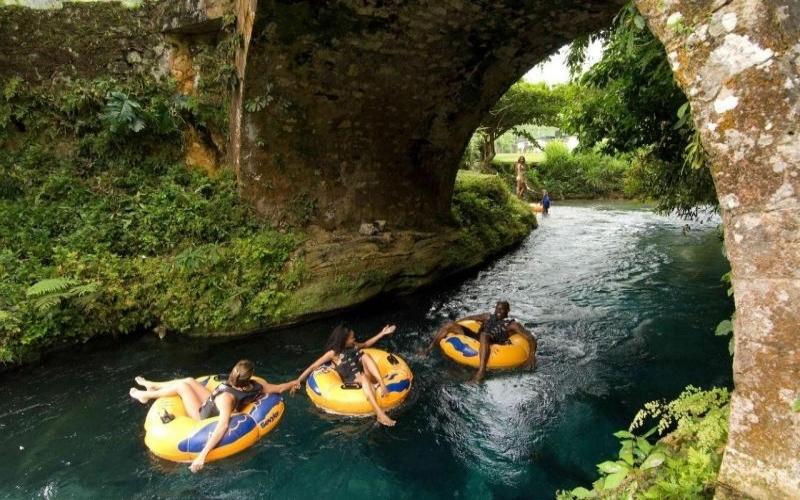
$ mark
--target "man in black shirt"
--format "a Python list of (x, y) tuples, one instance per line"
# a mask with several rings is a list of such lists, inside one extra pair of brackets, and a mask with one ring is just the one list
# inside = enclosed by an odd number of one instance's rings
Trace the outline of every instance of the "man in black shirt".
[(484, 378), (490, 351), (490, 344), (504, 344), (508, 342), (510, 336), (514, 334), (522, 334), (530, 344), (530, 356), (523, 368), (531, 368), (535, 367), (537, 343), (536, 338), (517, 321), (508, 317), (510, 307), (508, 301), (499, 301), (496, 305), (494, 314), (486, 313), (468, 316), (446, 324), (439, 329), (435, 337), (425, 352), (429, 353), (448, 333), (456, 332), (475, 337), (476, 334), (458, 324), (458, 322), (470, 320), (480, 322), (481, 326), (476, 336), (480, 342), (480, 348), (479, 352), (480, 366), (472, 381), (479, 382)]

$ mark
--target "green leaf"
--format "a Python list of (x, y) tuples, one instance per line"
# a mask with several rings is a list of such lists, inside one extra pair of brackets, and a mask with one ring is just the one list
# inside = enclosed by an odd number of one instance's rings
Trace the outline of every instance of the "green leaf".
[(664, 462), (666, 458), (664, 454), (660, 452), (654, 452), (644, 461), (640, 467), (641, 470), (645, 470), (655, 468), (659, 466)]
[(650, 453), (653, 447), (645, 438), (641, 437), (637, 438), (637, 446), (643, 453), (648, 454)]
[(620, 459), (621, 459), (630, 466), (634, 466), (634, 462), (633, 449), (630, 447), (626, 447), (628, 448), (623, 447), (619, 454)]
[(634, 23), (637, 28), (641, 30), (645, 28), (646, 24), (645, 20), (642, 16), (638, 15), (634, 18)]
[(628, 475), (629, 471), (622, 471), (606, 476), (604, 483), (604, 489), (608, 490), (616, 488), (623, 482)]
[(40, 311), (44, 311), (53, 307), (59, 304), (63, 297), (57, 294), (52, 294), (50, 295), (46, 295), (38, 298), (33, 302), (34, 307)]
[(720, 322), (716, 328), (715, 333), (716, 336), (724, 336), (728, 335), (733, 332), (733, 323), (728, 319)]
[(794, 402), (792, 405), (792, 410), (796, 412), (800, 412), (800, 397), (798, 397)]
[(591, 491), (583, 487), (579, 487), (571, 490), (570, 494), (574, 497), (580, 499), (592, 498), (596, 495)]
[(138, 132), (144, 129), (145, 127), (145, 123), (142, 119), (138, 118), (137, 118), (131, 123), (130, 128), (133, 132)]
[(729, 353), (732, 357), (734, 355), (735, 347), (735, 340), (732, 336), (731, 338), (728, 346)]
[(658, 426), (654, 426), (645, 433), (642, 437), (644, 438), (648, 438), (657, 432), (658, 428)]
[(602, 473), (609, 474), (617, 473), (624, 470), (628, 469), (618, 462), (606, 461), (597, 465), (597, 467)]
[(630, 439), (634, 439), (635, 435), (628, 431), (624, 430), (621, 430), (616, 432), (612, 435), (620, 439), (626, 438)]
[(680, 119), (684, 118), (689, 108), (689, 103), (688, 101), (682, 105), (678, 110), (677, 113), (677, 117)]

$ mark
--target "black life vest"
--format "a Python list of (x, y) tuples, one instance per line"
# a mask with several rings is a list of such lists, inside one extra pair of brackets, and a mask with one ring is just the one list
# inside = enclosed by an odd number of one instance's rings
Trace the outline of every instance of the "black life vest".
[(234, 411), (239, 411), (241, 408), (255, 400), (262, 393), (262, 386), (258, 383), (254, 381), (250, 381), (250, 387), (247, 389), (242, 389), (229, 385), (226, 381), (217, 386), (210, 396), (203, 404), (200, 409), (200, 415), (201, 419), (211, 418), (219, 415), (219, 410), (215, 402), (215, 398), (222, 393), (229, 393), (235, 398)]
[(493, 314), (492, 313), (486, 321), (482, 323), (478, 333), (480, 334), (485, 333), (491, 338), (494, 343), (506, 343), (509, 339), (508, 326), (515, 320), (508, 318), (502, 319)]

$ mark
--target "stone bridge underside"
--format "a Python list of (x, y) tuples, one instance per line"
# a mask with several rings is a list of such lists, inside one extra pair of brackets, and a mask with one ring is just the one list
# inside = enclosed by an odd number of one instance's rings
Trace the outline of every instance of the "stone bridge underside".
[(262, 213), (280, 216), (285, 212), (309, 214), (315, 223), (328, 227), (357, 226), (359, 222), (385, 218), (393, 226), (424, 227), (447, 218), (458, 161), (480, 119), (514, 81), (535, 64), (574, 37), (607, 26), (623, 1), (510, 1), (419, 0), (413, 1), (340, 1), (336, 2), (276, 1), (243, 2), (241, 6), (252, 8), (252, 32), (246, 54), (241, 91), (244, 107), (234, 119), (233, 163), (238, 167), (244, 194), (256, 203)]

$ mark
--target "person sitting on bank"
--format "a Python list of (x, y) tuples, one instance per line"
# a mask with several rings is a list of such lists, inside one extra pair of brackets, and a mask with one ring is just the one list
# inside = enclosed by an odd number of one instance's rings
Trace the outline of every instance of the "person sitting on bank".
[(263, 386), (257, 382), (250, 380), (254, 371), (254, 363), (249, 360), (240, 360), (232, 369), (226, 381), (222, 383), (212, 392), (193, 378), (185, 378), (162, 382), (151, 381), (141, 376), (135, 377), (135, 382), (146, 389), (131, 388), (129, 392), (130, 396), (144, 404), (151, 400), (162, 397), (179, 396), (186, 410), (187, 415), (197, 421), (219, 416), (215, 429), (209, 437), (204, 447), (191, 464), (190, 471), (197, 472), (203, 468), (207, 456), (225, 435), (232, 414), (258, 398), (261, 394), (280, 393), (299, 386), (299, 380), (294, 380), (281, 384), (267, 384)]
[[(484, 378), (489, 357), (491, 344), (503, 344), (508, 343), (510, 335), (519, 334), (524, 336), (530, 345), (530, 355), (528, 361), (523, 365), (523, 369), (534, 369), (536, 361), (537, 340), (534, 335), (521, 324), (515, 320), (508, 317), (510, 306), (507, 301), (497, 301), (494, 313), (486, 313), (467, 316), (444, 325), (438, 330), (433, 340), (424, 353), (428, 354), (450, 332), (460, 333), (477, 338), (480, 342), (479, 358), (480, 366), (472, 381), (479, 382)], [(470, 320), (480, 322), (481, 326), (477, 334), (468, 329), (461, 326), (458, 322)]]
[(362, 343), (356, 342), (354, 330), (340, 324), (333, 331), (327, 342), (324, 354), (307, 368), (297, 379), (301, 383), (315, 370), (326, 363), (332, 362), (344, 385), (359, 384), (367, 399), (375, 412), (378, 423), (387, 426), (394, 426), (397, 422), (390, 418), (379, 405), (375, 396), (374, 384), (378, 384), (383, 396), (387, 395), (388, 391), (377, 365), (368, 353), (364, 353), (362, 349), (371, 347), (382, 338), (393, 333), (397, 328), (393, 325), (386, 325), (379, 333)]
[(543, 208), (543, 214), (548, 214), (551, 203), (551, 199), (547, 191), (543, 189), (543, 195), (541, 203)]

